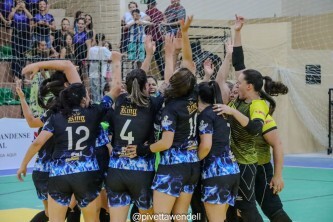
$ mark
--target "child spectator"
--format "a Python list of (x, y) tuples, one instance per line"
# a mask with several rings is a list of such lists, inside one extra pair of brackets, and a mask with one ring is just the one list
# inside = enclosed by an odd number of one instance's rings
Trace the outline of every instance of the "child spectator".
[(134, 60), (143, 61), (145, 58), (144, 40), (145, 38), (145, 25), (149, 25), (153, 23), (146, 21), (139, 20), (141, 19), (140, 10), (136, 9), (132, 11), (133, 21), (132, 21), (124, 27), (129, 30), (129, 36), (128, 55), (128, 59), (133, 61)]
[(61, 29), (56, 31), (53, 35), (54, 37), (53, 46), (59, 54), (62, 48), (65, 44), (67, 34), (73, 34), (71, 30), (70, 29), (70, 23), (69, 19), (65, 18), (63, 18), (61, 22)]
[[(135, 2), (133, 1), (129, 3), (128, 6), (129, 11), (126, 12), (123, 17), (121, 23), (122, 21), (122, 25), (125, 26), (132, 22), (133, 20), (132, 11), (136, 9), (138, 9), (138, 4)], [(129, 36), (128, 29), (124, 28), (122, 34), (121, 45), (120, 50), (122, 53), (127, 52), (127, 49), (129, 40)], [(150, 21), (150, 17), (145, 14), (144, 12), (140, 12), (141, 18), (141, 20), (146, 21)]]
[(65, 43), (61, 50), (60, 57), (61, 59), (65, 59), (70, 60), (75, 63), (75, 52), (73, 43), (73, 39), (71, 35), (72, 34), (66, 34), (65, 37)]
[(83, 11), (77, 11), (75, 14), (74, 22), (73, 26), (74, 24), (74, 33), (75, 35), (78, 31), (78, 26), (77, 24), (79, 19), (82, 18), (84, 19), (85, 17), (85, 15)]

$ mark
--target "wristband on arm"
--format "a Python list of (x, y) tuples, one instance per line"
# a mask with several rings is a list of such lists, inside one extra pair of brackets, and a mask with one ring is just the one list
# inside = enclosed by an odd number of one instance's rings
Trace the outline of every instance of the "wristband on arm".
[(238, 46), (240, 47), (234, 47), (233, 49), (232, 60), (235, 71), (245, 70), (244, 69), (246, 68), (244, 62), (244, 55), (243, 51), (242, 46)]

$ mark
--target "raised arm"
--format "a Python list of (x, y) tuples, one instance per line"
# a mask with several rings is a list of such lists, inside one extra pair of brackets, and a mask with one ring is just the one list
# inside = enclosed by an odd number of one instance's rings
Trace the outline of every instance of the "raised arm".
[(238, 77), (245, 69), (244, 56), (241, 39), (241, 30), (244, 24), (244, 17), (236, 15), (236, 18), (234, 28), (235, 32), (234, 41), (234, 47), (232, 60), (235, 71), (236, 79), (238, 79)]
[(279, 137), (278, 129), (273, 129), (275, 130), (269, 131), (270, 132), (264, 134), (263, 136), (266, 142), (271, 146), (273, 150), (274, 170), (274, 174), (272, 179), (270, 182), (270, 189), (274, 188), (273, 193), (277, 194), (279, 192), (284, 188), (284, 182), (282, 177), (283, 161), (284, 163), (283, 156), (284, 156), (283, 151), (283, 146), (281, 141)]
[(227, 84), (226, 83), (227, 78), (229, 74), (230, 66), (232, 58), (233, 50), (233, 45), (229, 42), (227, 42), (226, 45), (226, 50), (227, 52), (224, 60), (218, 72), (216, 77), (216, 81), (218, 84), (221, 90), (222, 95), (223, 103), (226, 104), (229, 102), (229, 96), (230, 90)]
[(174, 72), (174, 56), (175, 52), (174, 41), (176, 41), (173, 35), (167, 34), (165, 37), (165, 47), (164, 45), (165, 51), (165, 62), (164, 79), (164, 83), (169, 84), (169, 81)]
[(31, 19), (33, 18), (32, 14), (27, 10), (25, 3), (20, 3), (24, 5), (23, 8), (24, 11), (28, 18)]
[(44, 69), (55, 70), (64, 72), (69, 83), (81, 83), (81, 80), (76, 68), (73, 64), (73, 63), (67, 60), (53, 60), (51, 61), (46, 61), (34, 63), (27, 65), (22, 71), (22, 73), (28, 77), (32, 78), (32, 76), (36, 74), (39, 70)]
[(182, 56), (183, 56), (182, 67), (187, 68), (195, 75), (196, 69), (196, 68), (193, 62), (192, 51), (190, 43), (188, 31), (193, 20), (193, 16), (191, 16), (186, 18), (188, 19), (184, 22), (182, 19), (180, 23), (181, 24), (182, 42), (182, 47), (183, 51)]
[(151, 36), (149, 35), (147, 35), (145, 39), (145, 40), (144, 44), (146, 53), (146, 57), (142, 64), (141, 69), (145, 71), (146, 73), (147, 74), (149, 70), (153, 56), (154, 56), (154, 51), (155, 53), (156, 47), (155, 42), (153, 41)]
[(44, 124), (41, 120), (40, 118), (35, 118), (29, 106), (26, 101), (25, 96), (21, 88), (21, 82), (19, 79), (16, 83), (16, 91), (19, 97), (22, 109), (23, 114), (30, 128), (38, 128), (43, 126)]
[(112, 60), (112, 69), (113, 73), (112, 82), (111, 86), (110, 93), (106, 94), (109, 96), (115, 101), (117, 98), (121, 90), (122, 84), (121, 70), (121, 66), (122, 54), (118, 52), (114, 51), (112, 51), (112, 56), (111, 54)]

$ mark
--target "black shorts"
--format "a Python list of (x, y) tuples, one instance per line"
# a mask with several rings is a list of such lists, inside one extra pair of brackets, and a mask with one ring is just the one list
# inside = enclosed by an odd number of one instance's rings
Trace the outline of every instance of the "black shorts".
[(32, 174), (32, 179), (36, 189), (38, 198), (41, 200), (47, 200), (48, 196), (48, 186), (49, 176), (49, 172), (33, 171)]
[(232, 174), (230, 175), (220, 176), (209, 178), (202, 180), (202, 196), (201, 200), (204, 202), (211, 204), (227, 204), (233, 206), (234, 206), (238, 191), (240, 176), (240, 174)]
[(71, 199), (73, 193), (80, 207), (85, 207), (96, 198), (101, 190), (102, 180), (102, 176), (100, 171), (91, 171), (89, 172), (83, 172), (60, 176), (50, 177), (49, 180), (49, 185), (48, 187), (49, 191), (49, 195), (58, 203), (65, 206), (69, 206)]
[(139, 209), (146, 210), (152, 208), (153, 193), (151, 189), (151, 185), (154, 177), (155, 171), (145, 171), (125, 170), (121, 169), (109, 168), (108, 171), (106, 181), (106, 186), (109, 203), (110, 207), (116, 207), (125, 206), (129, 205), (134, 202), (134, 203)]
[(110, 158), (109, 152), (107, 146), (105, 145), (97, 148), (95, 148), (95, 152), (98, 163), (100, 169), (103, 174), (107, 174), (106, 173), (108, 169), (108, 166)]
[(158, 169), (153, 182), (152, 189), (172, 196), (179, 197), (181, 192), (189, 193), (192, 194), (197, 184), (200, 177), (200, 162), (194, 163), (186, 163), (170, 165), (159, 165)]

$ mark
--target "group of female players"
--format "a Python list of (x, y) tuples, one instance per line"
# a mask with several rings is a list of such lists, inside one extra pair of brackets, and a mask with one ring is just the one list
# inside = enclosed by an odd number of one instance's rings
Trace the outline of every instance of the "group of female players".
[[(263, 221), (256, 207), (256, 200), (260, 203), (266, 215), (273, 221), (291, 221), (282, 208), (281, 202), (277, 194), (283, 189), (281, 145), (278, 139), (276, 126), (271, 116), (275, 107), (275, 101), (269, 96), (287, 92), (287, 88), (282, 84), (275, 83), (268, 77), (263, 77), (257, 70), (245, 69), (240, 33), (244, 21), (242, 17), (237, 17), (235, 27), (235, 43), (227, 45), (227, 54), (215, 80), (197, 84), (188, 31), (193, 17), (189, 17), (185, 22), (181, 22), (181, 38), (165, 36), (165, 80), (159, 91), (150, 86), (157, 83), (151, 78), (147, 78), (146, 74), (154, 52), (155, 45), (149, 36), (145, 39), (146, 58), (140, 69), (136, 69), (127, 74), (124, 91), (121, 81), (121, 53), (112, 52), (113, 77), (110, 89), (99, 104), (91, 105), (88, 93), (81, 81), (75, 67), (68, 61), (50, 61), (31, 64), (24, 68), (23, 73), (27, 75), (36, 73), (41, 69), (59, 70), (48, 80), (44, 81), (40, 89), (40, 101), (48, 111), (41, 118), (33, 118), (18, 86), (17, 90), (21, 99), (24, 115), (31, 127), (41, 127), (41, 132), (29, 148), (17, 173), (19, 180), (25, 175), (28, 162), (38, 153), (33, 176), (34, 182), (40, 198), (47, 201), (45, 213), (52, 222), (65, 221), (68, 206), (78, 205), (81, 209), (86, 222), (100, 221), (98, 215), (103, 197), (101, 190), (103, 185), (107, 193), (109, 221), (126, 221), (131, 203), (135, 205), (141, 215), (155, 215), (151, 217), (144, 217), (147, 221), (171, 219), (167, 215), (187, 215), (190, 204), (193, 212), (202, 212), (201, 220), (218, 221)], [(232, 87), (226, 81), (231, 60), (236, 71), (237, 83)], [(175, 71), (174, 54), (182, 47), (182, 63), (180, 68)], [(270, 161), (270, 144), (274, 149), (274, 176)], [(208, 60), (204, 63), (206, 74), (212, 73), (212, 63)], [(55, 96), (46, 102), (41, 98), (49, 92)], [(111, 140), (110, 157), (107, 147)], [(231, 91), (235, 99), (230, 99)], [(159, 163), (156, 171), (157, 158)]]

